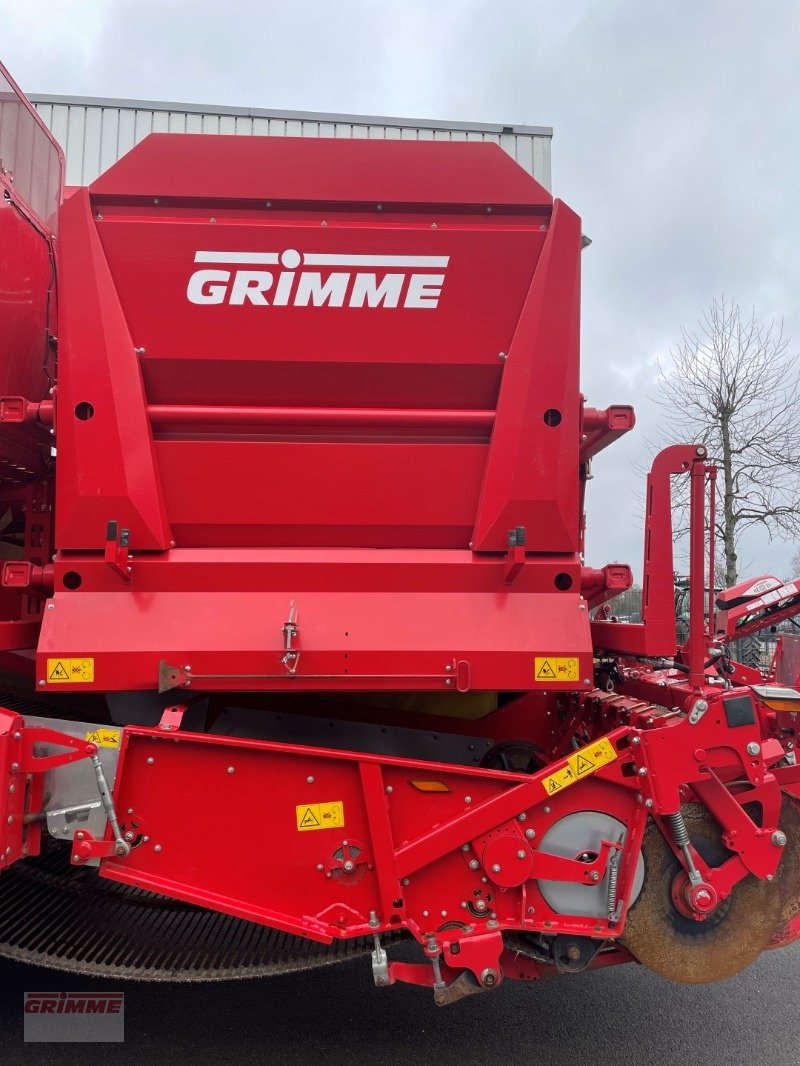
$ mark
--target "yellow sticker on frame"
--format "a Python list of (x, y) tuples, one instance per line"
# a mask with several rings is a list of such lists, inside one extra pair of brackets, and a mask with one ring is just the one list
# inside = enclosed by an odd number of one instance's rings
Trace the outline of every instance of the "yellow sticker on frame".
[(321, 803), (301, 804), (296, 806), (296, 823), (298, 831), (309, 831), (332, 828), (339, 829), (344, 827), (345, 823), (344, 817), (343, 802), (339, 801)]
[(579, 750), (569, 757), (565, 766), (542, 780), (543, 786), (547, 795), (551, 796), (560, 791), (593, 774), (602, 767), (617, 759), (617, 754), (609, 740), (604, 737)]
[(96, 744), (98, 747), (111, 748), (119, 747), (121, 734), (121, 730), (102, 727), (95, 730), (85, 733), (85, 741)]
[(552, 656), (540, 657), (536, 656), (534, 662), (534, 679), (536, 683), (575, 682), (579, 680), (579, 657), (570, 657)]
[(46, 679), (48, 684), (73, 683), (94, 683), (94, 657), (68, 658), (62, 657), (60, 658), (48, 658), (46, 662)]

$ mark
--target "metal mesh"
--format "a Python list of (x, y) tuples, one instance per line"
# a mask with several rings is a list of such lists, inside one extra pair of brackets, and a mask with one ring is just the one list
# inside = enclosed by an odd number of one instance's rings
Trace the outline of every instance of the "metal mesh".
[(57, 149), (31, 109), (0, 69), (0, 174), (15, 190), (38, 220), (51, 230), (55, 231), (62, 178), (62, 161)]

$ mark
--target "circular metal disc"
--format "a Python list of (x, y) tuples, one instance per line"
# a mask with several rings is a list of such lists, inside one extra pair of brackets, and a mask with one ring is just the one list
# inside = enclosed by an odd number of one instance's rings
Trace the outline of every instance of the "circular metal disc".
[[(603, 839), (616, 842), (628, 830), (624, 823), (606, 813), (586, 810), (566, 815), (554, 823), (543, 836), (538, 850), (545, 853), (573, 859), (584, 853), (598, 855)], [(604, 879), (595, 884), (589, 885), (567, 882), (541, 880), (537, 882), (541, 894), (553, 911), (560, 914), (604, 918), (608, 915), (608, 887), (609, 871)], [(635, 900), (641, 889), (644, 877), (644, 864), (641, 855), (638, 859), (631, 898)]]
[[(680, 913), (675, 906), (670, 891), (674, 879), (682, 867), (656, 825), (651, 822), (644, 835), (642, 850), (645, 866), (645, 883), (638, 900), (629, 912), (621, 941), (640, 963), (664, 977), (684, 983), (697, 984), (723, 980), (741, 971), (755, 960), (797, 911), (800, 888), (800, 807), (785, 799), (780, 824), (787, 837), (778, 871), (771, 883), (749, 874), (733, 888), (733, 892), (704, 921), (698, 922)], [(720, 866), (731, 855), (722, 844), (719, 827), (701, 805), (689, 804), (682, 808), (691, 842), (709, 866)]]

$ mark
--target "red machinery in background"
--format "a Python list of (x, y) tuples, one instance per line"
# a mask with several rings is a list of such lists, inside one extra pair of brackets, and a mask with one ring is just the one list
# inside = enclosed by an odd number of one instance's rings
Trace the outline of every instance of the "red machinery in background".
[[(714, 469), (701, 446), (674, 446), (658, 455), (648, 480), (642, 625), (613, 622), (602, 607), (632, 582), (627, 565), (584, 566), (584, 490), (592, 458), (634, 425), (630, 407), (588, 408), (579, 392), (580, 220), (493, 145), (151, 135), (90, 186), (61, 193), (62, 154), (7, 75), (0, 101), (0, 299), (3, 695), (0, 704), (0, 953), (84, 972), (198, 978), (287, 969), (370, 950), (377, 985), (403, 980), (432, 987), (440, 1005), (513, 977), (525, 980), (636, 959), (675, 980), (710, 981), (738, 972), (765, 948), (800, 936), (800, 775), (793, 748), (800, 694), (732, 661), (704, 614), (707, 507), (713, 508)], [(670, 480), (691, 480), (690, 637), (675, 647)], [(423, 945), (423, 962), (390, 961), (385, 949), (404, 931)], [(65, 883), (81, 885), (63, 936)]]

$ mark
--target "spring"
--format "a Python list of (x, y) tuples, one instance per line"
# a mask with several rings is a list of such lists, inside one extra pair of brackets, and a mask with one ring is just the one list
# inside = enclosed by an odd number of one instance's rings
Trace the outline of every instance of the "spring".
[(689, 836), (682, 813), (679, 811), (676, 813), (665, 815), (665, 819), (669, 824), (673, 834), (675, 842), (678, 848), (683, 849), (689, 845)]
[(607, 911), (610, 918), (614, 917), (617, 907), (617, 886), (619, 873), (618, 864), (618, 853), (615, 853), (614, 857), (609, 860), (608, 869)]

